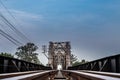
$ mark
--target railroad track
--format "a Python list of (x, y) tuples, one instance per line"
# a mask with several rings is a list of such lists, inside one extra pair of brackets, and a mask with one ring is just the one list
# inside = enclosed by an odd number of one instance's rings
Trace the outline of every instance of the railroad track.
[[(38, 71), (34, 71), (20, 72), (14, 73), (0, 74), (0, 80), (116, 80), (120, 80), (120, 75), (119, 73), (115, 73), (101, 72), (94, 71), (80, 70), (63, 70), (59, 71), (55, 70), (36, 70)], [(62, 76), (61, 79), (58, 75), (58, 78), (55, 78), (55, 75), (60, 72), (61, 72), (64, 77), (64, 79), (63, 78)]]
[(91, 71), (81, 70), (83, 71), (77, 70), (63, 70), (62, 73), (63, 74), (66, 76), (68, 80), (120, 80), (120, 74), (119, 73), (115, 73), (101, 72), (95, 71)]
[(4, 74), (0, 74), (0, 80), (47, 80), (52, 79), (57, 72), (56, 70), (51, 70), (45, 71), (41, 70), (39, 71), (30, 71), (24, 72), (10, 73)]

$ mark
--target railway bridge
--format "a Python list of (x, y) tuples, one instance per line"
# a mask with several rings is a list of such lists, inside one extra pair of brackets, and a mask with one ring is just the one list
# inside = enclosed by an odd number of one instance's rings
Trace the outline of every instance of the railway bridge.
[[(71, 50), (70, 42), (51, 42), (49, 43), (48, 60), (48, 66), (44, 66), (39, 64), (32, 63), (21, 60), (18, 59), (1, 56), (0, 57), (0, 80), (120, 80), (120, 54), (106, 57), (83, 64), (75, 66), (71, 66), (71, 53), (70, 48)], [(60, 65), (62, 66), (60, 70), (57, 69), (57, 66)]]

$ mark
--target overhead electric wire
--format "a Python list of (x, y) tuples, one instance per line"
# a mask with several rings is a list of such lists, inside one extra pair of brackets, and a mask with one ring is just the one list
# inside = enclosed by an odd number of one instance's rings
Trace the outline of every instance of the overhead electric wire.
[[(2, 30), (0, 28), (0, 34), (6, 38), (10, 41), (17, 46), (24, 45), (22, 43), (15, 39), (13, 37), (6, 33)], [(0, 17), (3, 19), (5, 24), (9, 26), (14, 30), (11, 26), (14, 26), (3, 16), (0, 12)], [(2, 24), (1, 26), (3, 26)]]
[(3, 22), (8, 26), (15, 32), (17, 33), (18, 32), (14, 29), (14, 25), (12, 24), (0, 13), (0, 17), (4, 20)]
[[(10, 26), (15, 26), (11, 24), (0, 12), (0, 17), (3, 18), (5, 24), (9, 26), (10, 27), (12, 28), (11, 29), (15, 31), (13, 28), (13, 27)], [(16, 33), (17, 33), (17, 32), (16, 31)]]
[[(0, 34), (2, 35), (13, 43), (15, 44), (17, 43), (22, 44), (22, 43), (15, 39), (11, 36), (5, 32), (1, 29), (0, 30)], [(1, 23), (0, 25), (3, 27), (3, 25)], [(13, 42), (13, 41), (14, 41), (15, 42)]]
[[(12, 25), (11, 27), (9, 26), (15, 33), (27, 41), (31, 42), (32, 41), (28, 39), (25, 35)], [(12, 14), (3, 3), (2, 0), (0, 0), (1, 5), (2, 5), (11, 16), (16, 22), (17, 20), (16, 19)], [(19, 26), (21, 26), (20, 23)], [(7, 21), (9, 22), (8, 19)], [(18, 25), (18, 22), (17, 23)]]
[(2, 1), (3, 0), (0, 0), (1, 5), (2, 5), (11, 16), (12, 18), (16, 19), (7, 8)]
[(24, 45), (18, 41), (8, 34), (4, 32), (4, 31), (0, 29), (0, 34), (10, 41), (11, 42), (17, 46)]

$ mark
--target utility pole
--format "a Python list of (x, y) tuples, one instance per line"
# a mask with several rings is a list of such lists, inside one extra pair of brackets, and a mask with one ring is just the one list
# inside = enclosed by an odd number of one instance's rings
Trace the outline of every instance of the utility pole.
[(44, 52), (42, 52), (46, 57), (48, 60), (48, 57), (46, 53), (47, 53), (47, 46), (46, 45), (42, 45), (42, 51)]

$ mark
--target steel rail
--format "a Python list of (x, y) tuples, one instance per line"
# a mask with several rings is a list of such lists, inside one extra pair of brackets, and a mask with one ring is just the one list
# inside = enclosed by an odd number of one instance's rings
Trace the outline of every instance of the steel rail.
[(29, 74), (40, 72), (44, 71), (42, 70), (38, 70), (34, 71), (29, 71), (21, 72), (9, 73), (0, 74), (0, 79), (8, 78), (18, 76)]
[[(119, 73), (118, 74), (116, 73), (115, 75), (114, 73), (112, 74), (111, 72), (110, 74), (109, 73), (104, 73), (104, 72), (97, 73), (97, 72), (90, 72), (88, 73), (88, 71), (79, 71), (79, 70), (78, 71), (75, 71), (75, 70), (64, 70), (62, 71), (63, 74), (70, 79), (69, 80), (76, 79), (76, 80), (120, 80), (120, 74)], [(109, 75), (108, 75), (109, 74)], [(117, 77), (116, 77), (117, 76)]]
[(94, 71), (84, 70), (80, 70), (80, 72), (84, 72), (88, 73), (97, 74), (101, 75), (114, 77), (119, 78), (120, 78), (120, 73), (114, 73), (106, 72)]
[[(68, 80), (75, 80), (73, 79), (80, 80), (120, 80), (120, 74), (118, 73), (101, 72), (94, 71), (80, 70), (61, 70), (62, 74), (67, 77), (65, 78)], [(1, 74), (0, 76), (0, 80), (54, 80), (54, 78), (58, 71), (56, 70), (37, 70), (39, 71), (35, 70), (37, 71), (31, 71), (23, 72), (13, 73)]]
[[(8, 74), (10, 73), (6, 74), (1, 74), (0, 76), (1, 76), (0, 80), (42, 80), (46, 78), (47, 79), (53, 77), (53, 75), (54, 75), (58, 72), (55, 70), (49, 70), (45, 71), (34, 71), (24, 72), (16, 73), (12, 73)], [(5, 78), (5, 76), (6, 76), (6, 77)], [(7, 78), (7, 76), (8, 76), (8, 77)]]

